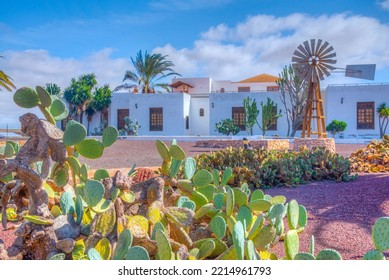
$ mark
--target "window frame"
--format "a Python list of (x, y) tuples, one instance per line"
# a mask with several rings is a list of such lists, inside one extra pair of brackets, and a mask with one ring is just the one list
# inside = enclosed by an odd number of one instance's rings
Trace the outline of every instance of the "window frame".
[[(150, 107), (149, 110), (149, 131), (163, 131), (163, 107)], [(155, 118), (152, 116), (155, 115)]]
[[(123, 108), (125, 109), (117, 109), (117, 129), (119, 130), (124, 128), (125, 124), (124, 118), (127, 117), (129, 117), (129, 109)], [(121, 117), (121, 118), (118, 117), (122, 116)]]
[[(356, 107), (356, 122), (357, 130), (374, 130), (375, 128), (375, 104), (374, 100), (369, 102), (357, 102)], [(368, 120), (372, 120), (370, 121), (368, 123)]]
[[(246, 127), (245, 123), (246, 119), (246, 115), (245, 112), (244, 107), (232, 107), (232, 119), (234, 124), (240, 128), (240, 131), (246, 131)], [(234, 117), (238, 116), (237, 117), (237, 118)]]
[(248, 86), (241, 86), (243, 87), (238, 87), (238, 92), (250, 92), (251, 90), (252, 89)]

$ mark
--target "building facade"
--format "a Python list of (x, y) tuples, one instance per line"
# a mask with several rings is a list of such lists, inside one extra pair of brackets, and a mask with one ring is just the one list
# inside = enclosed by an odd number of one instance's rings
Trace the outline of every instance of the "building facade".
[[(121, 129), (124, 125), (124, 117), (128, 116), (133, 121), (137, 120), (141, 126), (139, 130), (139, 135), (152, 136), (197, 136), (222, 135), (215, 130), (215, 124), (226, 118), (232, 119), (236, 125), (240, 126), (241, 130), (238, 135), (242, 136), (248, 135), (244, 125), (244, 119), (243, 100), (247, 97), (256, 100), (259, 110), (261, 102), (266, 103), (269, 97), (275, 104), (275, 112), (284, 111), (284, 106), (281, 100), (281, 92), (276, 82), (279, 77), (263, 74), (237, 82), (227, 81), (215, 81), (210, 78), (174, 78), (171, 83), (172, 93), (139, 94), (141, 93), (117, 92), (113, 93), (112, 102), (108, 112), (108, 124)], [(348, 124), (346, 130), (343, 134), (345, 138), (379, 138), (378, 115), (375, 110), (383, 102), (389, 103), (389, 83), (387, 84), (330, 85), (323, 92), (325, 115), (327, 124), (335, 119), (344, 121)], [(288, 129), (286, 114), (282, 114), (266, 133), (266, 136), (275, 136), (286, 137)], [(91, 132), (100, 124), (100, 116), (96, 116), (91, 123)], [(256, 125), (253, 130), (253, 135), (262, 135), (262, 131)], [(262, 115), (260, 111), (258, 122), (262, 122)], [(297, 132), (296, 137), (301, 136)]]

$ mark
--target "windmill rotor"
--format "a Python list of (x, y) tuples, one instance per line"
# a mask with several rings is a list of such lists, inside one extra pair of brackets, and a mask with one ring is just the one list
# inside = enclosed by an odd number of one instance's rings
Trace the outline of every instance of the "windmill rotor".
[(309, 82), (317, 82), (320, 80), (324, 80), (324, 78), (330, 75), (330, 70), (334, 70), (336, 69), (333, 65), (338, 61), (333, 58), (337, 57), (333, 47), (329, 45), (329, 43), (325, 41), (324, 44), (322, 39), (312, 39), (304, 42), (297, 47), (293, 54), (292, 61), (293, 62), (292, 66), (298, 75), (306, 81)]

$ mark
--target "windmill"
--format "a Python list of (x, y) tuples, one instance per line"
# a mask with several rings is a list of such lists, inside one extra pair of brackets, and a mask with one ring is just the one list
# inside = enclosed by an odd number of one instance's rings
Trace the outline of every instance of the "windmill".
[[(326, 138), (327, 136), (325, 125), (325, 120), (323, 108), (323, 101), (320, 89), (320, 81), (329, 76), (331, 71), (338, 69), (346, 70), (345, 71), (346, 76), (351, 77), (374, 80), (375, 64), (359, 65), (347, 65), (346, 69), (342, 68), (338, 68), (334, 66), (337, 61), (335, 58), (336, 54), (333, 47), (327, 42), (320, 39), (316, 40), (312, 39), (299, 45), (293, 54), (292, 61), (292, 66), (297, 74), (308, 83), (308, 93), (303, 122), (302, 134), (302, 138), (309, 137), (313, 134), (317, 134), (319, 138)], [(312, 123), (316, 118), (316, 123), (317, 131), (312, 131)]]

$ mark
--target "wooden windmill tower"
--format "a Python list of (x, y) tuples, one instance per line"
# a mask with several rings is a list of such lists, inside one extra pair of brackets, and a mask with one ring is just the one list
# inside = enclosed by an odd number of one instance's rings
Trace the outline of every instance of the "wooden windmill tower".
[[(323, 102), (320, 87), (320, 80), (324, 80), (324, 77), (330, 75), (330, 70), (335, 70), (336, 68), (332, 65), (336, 63), (335, 59), (336, 55), (332, 46), (320, 39), (316, 40), (312, 38), (310, 41), (306, 41), (302, 44), (300, 44), (293, 54), (292, 61), (293, 62), (292, 66), (297, 74), (308, 83), (308, 93), (302, 130), (302, 138), (309, 138), (313, 134), (317, 134), (319, 138), (326, 138), (327, 136), (325, 125), (325, 120), (323, 108)], [(316, 119), (316, 127), (317, 131), (313, 131), (312, 127), (315, 122)]]

